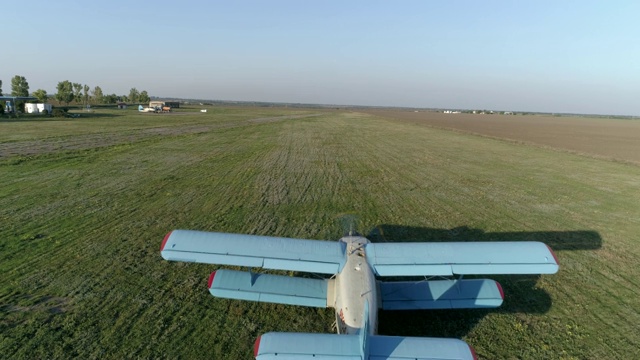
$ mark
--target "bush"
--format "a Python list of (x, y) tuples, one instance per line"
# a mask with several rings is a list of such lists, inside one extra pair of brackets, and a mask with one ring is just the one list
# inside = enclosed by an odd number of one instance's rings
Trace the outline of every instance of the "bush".
[(45, 108), (42, 112), (42, 114), (46, 116), (47, 115), (49, 115), (49, 111), (46, 109)]
[(64, 117), (66, 116), (66, 112), (63, 109), (55, 108), (52, 112), (53, 117)]

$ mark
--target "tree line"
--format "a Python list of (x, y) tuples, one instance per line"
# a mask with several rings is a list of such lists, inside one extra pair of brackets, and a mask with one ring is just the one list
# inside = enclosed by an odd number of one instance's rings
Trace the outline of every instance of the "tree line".
[[(53, 98), (61, 104), (69, 105), (72, 103), (85, 105), (96, 104), (115, 104), (119, 102), (140, 103), (147, 103), (151, 100), (146, 90), (138, 91), (135, 87), (131, 88), (128, 95), (105, 94), (100, 86), (95, 86), (92, 90), (87, 84), (74, 83), (67, 80), (59, 82), (57, 86), (57, 93), (51, 96), (43, 89), (37, 89), (30, 95), (36, 97), (38, 102), (46, 103), (49, 98)], [(11, 79), (11, 96), (25, 97), (29, 95), (29, 84), (24, 76), (16, 75)], [(2, 80), (0, 80), (0, 96), (2, 96)]]

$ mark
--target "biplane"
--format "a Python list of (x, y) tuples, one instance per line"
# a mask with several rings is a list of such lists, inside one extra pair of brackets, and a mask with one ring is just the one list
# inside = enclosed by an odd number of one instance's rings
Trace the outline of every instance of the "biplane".
[[(308, 278), (223, 269), (212, 272), (207, 283), (210, 293), (216, 297), (335, 309), (337, 334), (269, 332), (258, 337), (254, 345), (254, 355), (258, 360), (277, 359), (349, 360), (354, 359), (477, 359), (473, 348), (460, 339), (377, 335), (377, 310), (462, 309), (499, 307), (505, 296), (499, 283), (490, 279), (463, 279), (466, 275), (528, 274), (555, 274), (559, 268), (558, 261), (550, 247), (541, 242), (470, 242), (372, 243), (364, 237), (352, 232), (337, 241), (327, 241), (182, 230), (174, 230), (166, 235), (161, 246), (161, 255), (166, 260), (202, 263), (325, 274), (326, 278)], [(385, 277), (418, 277), (425, 279), (416, 281), (383, 281)]]

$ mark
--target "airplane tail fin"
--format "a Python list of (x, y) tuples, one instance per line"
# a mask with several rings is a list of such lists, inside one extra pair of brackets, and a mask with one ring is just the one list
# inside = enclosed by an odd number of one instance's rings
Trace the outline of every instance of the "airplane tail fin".
[(370, 324), (369, 323), (369, 305), (368, 301), (365, 301), (363, 318), (364, 322), (364, 325), (359, 334), (359, 338), (360, 354), (363, 359), (368, 359), (368, 348), (369, 328)]

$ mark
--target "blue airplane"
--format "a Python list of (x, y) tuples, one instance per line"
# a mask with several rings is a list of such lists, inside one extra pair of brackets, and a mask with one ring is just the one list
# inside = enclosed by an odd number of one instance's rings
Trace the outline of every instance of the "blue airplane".
[[(494, 308), (502, 304), (505, 295), (499, 283), (489, 279), (461, 279), (465, 275), (534, 274), (555, 274), (559, 268), (558, 261), (550, 247), (540, 242), (450, 242), (428, 243), (371, 243), (367, 238), (351, 233), (337, 242), (184, 230), (174, 230), (166, 235), (161, 246), (161, 256), (167, 260), (326, 274), (333, 275), (327, 279), (315, 279), (220, 269), (211, 274), (208, 283), (210, 293), (216, 297), (335, 309), (337, 334), (271, 332), (261, 335), (254, 344), (254, 355), (257, 360), (288, 359), (340, 360), (421, 359), (477, 359), (474, 349), (460, 339), (392, 336), (377, 335), (377, 310), (396, 310)], [(378, 279), (387, 276), (399, 277), (425, 276), (425, 281), (382, 281)], [(426, 280), (427, 277), (460, 277), (456, 279)]]

